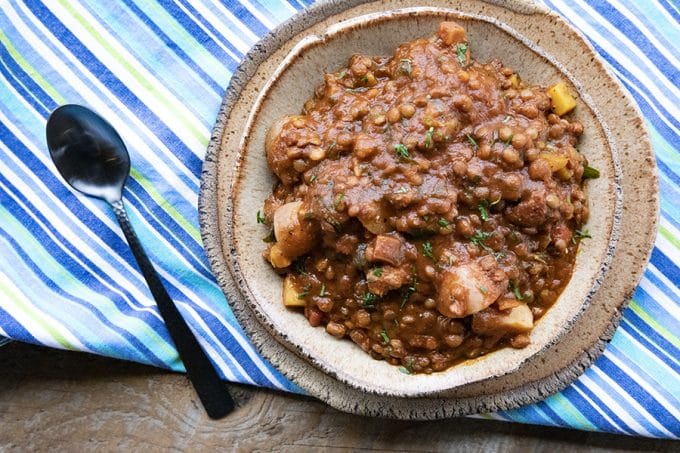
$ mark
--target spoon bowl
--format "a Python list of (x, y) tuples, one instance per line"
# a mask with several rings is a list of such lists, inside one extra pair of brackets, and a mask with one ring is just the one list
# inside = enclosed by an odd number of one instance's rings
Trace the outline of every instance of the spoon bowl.
[(47, 141), (51, 156), (62, 177), (75, 189), (87, 195), (103, 199), (111, 203), (121, 199), (122, 191), (130, 172), (130, 160), (128, 152), (123, 141), (115, 129), (109, 123), (94, 112), (82, 106), (70, 104), (59, 107), (49, 117), (46, 128)]

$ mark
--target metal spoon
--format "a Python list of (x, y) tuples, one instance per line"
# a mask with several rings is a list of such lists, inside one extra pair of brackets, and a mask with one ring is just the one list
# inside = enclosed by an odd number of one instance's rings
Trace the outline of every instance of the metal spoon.
[(52, 159), (61, 175), (75, 189), (87, 195), (103, 199), (111, 205), (153, 296), (190, 379), (209, 417), (215, 419), (223, 417), (233, 410), (234, 403), (225, 385), (220, 379), (215, 369), (169, 296), (139, 241), (127, 216), (122, 199), (122, 190), (128, 177), (130, 168), (130, 158), (122, 139), (110, 124), (91, 110), (79, 105), (63, 105), (51, 113), (46, 126), (46, 137)]

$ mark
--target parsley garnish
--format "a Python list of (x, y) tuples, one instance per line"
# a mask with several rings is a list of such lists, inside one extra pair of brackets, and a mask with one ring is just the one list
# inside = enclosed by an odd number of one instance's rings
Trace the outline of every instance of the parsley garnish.
[(264, 215), (263, 217), (258, 209), (256, 216), (256, 219), (258, 224), (263, 224), (267, 223), (265, 221)]
[(310, 178), (309, 182), (312, 183), (317, 179), (317, 175), (312, 175)]
[(468, 141), (472, 146), (476, 151), (478, 149), (478, 145), (474, 138), (469, 134), (466, 134), (466, 137)]
[(396, 190), (396, 193), (401, 194), (409, 192), (409, 189), (407, 187), (403, 187), (403, 186)]
[(447, 228), (451, 225), (450, 224), (445, 218), (441, 218), (441, 216), (438, 221), (439, 226), (440, 226), (443, 228)]
[(398, 368), (400, 372), (409, 375), (413, 373), (413, 359), (408, 359), (410, 360), (404, 360), (404, 366)]
[(310, 289), (310, 285), (309, 284), (304, 287), (302, 292), (298, 293), (298, 299), (302, 299), (306, 298), (309, 293)]
[(480, 286), (479, 289), (482, 294), (487, 294), (488, 291), (486, 287), (484, 286)]
[(402, 72), (406, 74), (410, 79), (412, 75), (412, 60), (408, 59), (401, 59), (400, 62), (401, 63), (400, 68)]
[(583, 179), (594, 179), (599, 178), (600, 174), (600, 172), (596, 169), (587, 165), (586, 165), (583, 172)]
[(519, 287), (518, 287), (516, 282), (513, 282), (511, 288), (512, 292), (513, 292), (516, 299), (520, 301), (523, 301), (525, 298), (525, 296), (521, 294)]
[(432, 145), (433, 136), (434, 132), (434, 127), (429, 127), (429, 128), (426, 134), (424, 144), (425, 148), (430, 148)]
[(508, 139), (504, 142), (504, 146), (507, 147), (510, 145), (512, 140), (514, 136), (514, 134), (512, 135), (510, 135)]
[(507, 123), (512, 117), (510, 115), (506, 115), (504, 119), (503, 118), (502, 123)]
[(300, 260), (295, 263), (294, 267), (296, 271), (297, 272), (302, 275), (307, 275), (307, 273), (305, 269), (304, 268), (304, 263)]
[(339, 73), (338, 78), (341, 79), (345, 77), (347, 73), (347, 69), (344, 69)]
[(396, 145), (395, 145), (394, 149), (397, 155), (401, 158), (405, 160), (410, 160), (411, 156), (407, 147), (400, 143)]
[(493, 252), (493, 250), (482, 242), (490, 237), (492, 233), (485, 232), (478, 229), (470, 239), (471, 242), (481, 248), (488, 251)]
[(372, 272), (374, 276), (379, 277), (381, 277), (383, 272), (383, 268), (381, 267), (375, 267)]
[(579, 240), (587, 238), (592, 238), (587, 229), (585, 230), (576, 230), (572, 238), (572, 243), (574, 243), (575, 244), (577, 240)]
[(479, 204), (478, 208), (480, 212), (480, 216), (483, 221), (484, 221), (488, 220), (489, 214), (488, 210), (489, 204), (488, 200), (484, 200)]
[(319, 296), (322, 297), (326, 296), (328, 294), (325, 289), (325, 284), (322, 284), (320, 291)]
[(382, 340), (385, 344), (389, 343), (390, 339), (386, 330), (384, 328), (380, 333)]
[(370, 292), (366, 292), (363, 297), (362, 304), (364, 308), (374, 308), (374, 305), (377, 299), (376, 295)]
[(417, 282), (417, 276), (415, 266), (413, 266), (412, 272), (413, 270), (412, 282), (410, 286), (408, 287), (404, 293), (400, 306), (400, 310), (403, 309), (403, 308), (408, 301), (411, 295), (416, 292)]
[(461, 66), (465, 65), (466, 57), (466, 53), (468, 48), (468, 44), (466, 43), (461, 43), (457, 45), (456, 50), (457, 58)]
[(433, 260), (434, 262), (435, 258), (433, 254), (433, 251), (431, 243), (429, 241), (425, 241), (422, 246), (423, 250), (423, 255)]

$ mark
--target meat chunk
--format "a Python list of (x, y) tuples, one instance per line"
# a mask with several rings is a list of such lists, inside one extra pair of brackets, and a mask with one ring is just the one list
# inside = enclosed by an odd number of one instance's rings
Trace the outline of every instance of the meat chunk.
[(508, 210), (508, 216), (511, 221), (518, 226), (537, 227), (542, 225), (546, 222), (548, 213), (548, 208), (546, 203), (544, 190), (530, 191), (525, 195), (520, 203)]
[(492, 256), (486, 256), (477, 260), (461, 266), (450, 269), (444, 272), (437, 297), (437, 308), (442, 315), (453, 318), (460, 318), (478, 312), (489, 306), (506, 291), (508, 283), (508, 277), (499, 267)]
[(381, 234), (376, 237), (373, 243), (367, 250), (367, 259), (370, 261), (381, 261), (389, 264), (393, 266), (399, 266), (403, 261), (404, 257), (403, 244), (403, 240), (400, 236), (394, 235), (383, 235)]
[(487, 335), (493, 335), (509, 333), (521, 333), (530, 331), (533, 326), (533, 315), (530, 308), (523, 303), (507, 311), (500, 311), (492, 307), (486, 309), (473, 315), (472, 328), (475, 333)]
[(368, 287), (370, 292), (379, 296), (385, 295), (388, 291), (397, 289), (410, 282), (412, 277), (408, 271), (404, 269), (391, 266), (384, 266), (380, 275), (376, 275), (373, 271), (367, 274)]

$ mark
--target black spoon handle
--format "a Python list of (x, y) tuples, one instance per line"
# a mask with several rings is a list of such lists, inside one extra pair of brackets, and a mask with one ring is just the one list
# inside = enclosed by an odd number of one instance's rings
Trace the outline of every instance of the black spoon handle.
[(234, 407), (234, 402), (225, 385), (220, 379), (215, 369), (168, 294), (153, 266), (149, 260), (127, 216), (122, 200), (111, 203), (118, 221), (132, 250), (138, 264), (155, 300), (172, 339), (186, 368), (187, 374), (195, 389), (209, 417), (213, 419), (218, 419), (230, 413)]

